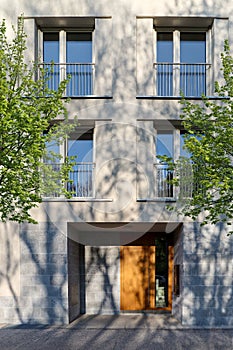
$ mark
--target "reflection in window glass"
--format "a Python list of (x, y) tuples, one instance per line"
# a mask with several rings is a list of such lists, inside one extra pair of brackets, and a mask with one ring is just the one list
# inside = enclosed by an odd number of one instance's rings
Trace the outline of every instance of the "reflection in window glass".
[(181, 133), (180, 136), (180, 156), (183, 157), (190, 158), (191, 155), (189, 151), (185, 149), (185, 141), (184, 143), (185, 137), (185, 133)]
[[(47, 84), (50, 89), (57, 90), (59, 85), (60, 78), (59, 69), (59, 65), (56, 63), (59, 63), (59, 33), (45, 33), (47, 32), (43, 33), (43, 62), (45, 63), (44, 67), (47, 71), (47, 76), (48, 80)], [(52, 67), (50, 62), (54, 62), (54, 66)], [(48, 63), (48, 65), (45, 64)]]
[(165, 155), (169, 157), (173, 157), (174, 152), (173, 151), (173, 132), (171, 131), (157, 131), (156, 150), (156, 156), (161, 155), (159, 156)]
[(59, 33), (45, 33), (47, 32), (43, 33), (43, 61), (47, 63), (49, 63), (52, 61), (56, 63), (60, 62), (59, 61)]
[(60, 145), (56, 140), (52, 140), (48, 142), (46, 142), (46, 150), (47, 152), (45, 161), (46, 163), (55, 164), (60, 163)]
[(155, 240), (156, 252), (156, 265), (155, 270), (156, 276), (155, 274), (156, 288), (156, 301), (155, 305), (157, 308), (162, 307), (167, 307), (168, 305), (168, 257), (167, 244), (166, 240), (161, 238), (162, 239), (157, 239)]
[(173, 61), (173, 33), (165, 32), (164, 33), (160, 32), (158, 33), (157, 34), (157, 62), (168, 62), (172, 63)]
[(173, 179), (173, 173), (170, 169), (169, 171), (168, 165), (161, 161), (158, 157), (159, 156), (167, 156), (173, 158), (173, 132), (171, 131), (158, 131), (157, 133), (156, 148), (157, 165), (156, 166), (156, 175), (157, 179), (156, 184), (156, 193), (157, 197), (173, 197), (173, 187), (172, 185), (169, 181)]
[(200, 96), (206, 93), (206, 67), (204, 63), (206, 62), (206, 33), (181, 33), (180, 38), (180, 62), (182, 63), (180, 69), (180, 89), (185, 96)]
[(92, 197), (93, 195), (93, 140), (89, 138), (93, 137), (91, 134), (85, 139), (72, 139), (68, 140), (68, 156), (74, 157), (75, 165), (74, 163), (73, 169), (70, 173), (69, 177), (71, 181), (69, 184), (69, 191), (72, 192), (73, 196), (78, 197)]
[(180, 56), (181, 62), (188, 63), (205, 63), (206, 61), (206, 34), (204, 33), (181, 33), (180, 36)]
[(158, 61), (157, 68), (157, 90), (158, 96), (173, 96), (173, 64), (172, 66), (173, 58), (173, 33), (157, 33), (157, 63)]
[(75, 157), (75, 161), (78, 162), (92, 162), (93, 160), (93, 141), (91, 140), (68, 140), (68, 156), (70, 156)]
[(92, 33), (82, 33), (68, 32), (66, 35), (66, 53), (67, 57), (66, 59), (67, 63), (91, 63), (92, 61)]
[(92, 55), (92, 33), (86, 33), (68, 32), (66, 35), (66, 51), (67, 73), (71, 78), (67, 88), (68, 94), (73, 96), (78, 95), (93, 95), (93, 76)]

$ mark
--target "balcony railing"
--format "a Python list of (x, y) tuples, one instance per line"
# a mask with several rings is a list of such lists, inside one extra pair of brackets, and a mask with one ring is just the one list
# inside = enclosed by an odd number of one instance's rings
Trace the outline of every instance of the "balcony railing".
[[(74, 167), (69, 173), (69, 180), (66, 185), (67, 191), (71, 193), (72, 197), (93, 197), (94, 193), (93, 186), (93, 179), (94, 163), (90, 162), (79, 162), (72, 166)], [(60, 197), (59, 193), (54, 190), (54, 186), (56, 189), (56, 182), (59, 189), (60, 178), (59, 180), (59, 173), (61, 169), (62, 164), (47, 164), (48, 167), (51, 167), (51, 171), (48, 171), (49, 181), (45, 178), (48, 184), (48, 188), (45, 193), (43, 197)], [(52, 185), (53, 189), (52, 192), (49, 186), (52, 180)]]
[(207, 85), (208, 71), (211, 66), (210, 64), (202, 63), (191, 64), (187, 63), (154, 63), (154, 68), (156, 71), (155, 80), (156, 78), (156, 95), (165, 97), (172, 96), (180, 96), (181, 93), (188, 97), (199, 97), (203, 94), (207, 95)]
[(199, 173), (197, 167), (192, 163), (188, 161), (181, 165), (178, 171), (179, 175), (179, 186), (175, 190), (172, 182), (174, 174), (173, 170), (170, 170), (167, 164), (163, 163), (158, 163), (154, 164), (155, 168), (155, 178), (156, 188), (155, 190), (157, 198), (176, 198), (185, 199), (192, 198), (196, 192), (196, 194), (201, 192), (201, 186), (198, 180)]
[(156, 182), (156, 197), (161, 198), (171, 198), (174, 196), (173, 191), (173, 186), (170, 182), (173, 178), (173, 171), (169, 170), (168, 166), (169, 165), (160, 163), (156, 163), (155, 165), (154, 163), (156, 174), (155, 172)]
[(73, 197), (93, 197), (93, 177), (94, 163), (90, 162), (79, 162), (81, 163), (77, 163), (73, 166), (73, 170), (69, 173), (69, 179), (72, 181), (68, 183), (68, 191), (71, 192)]
[(94, 87), (94, 71), (95, 65), (92, 63), (44, 63), (39, 66), (44, 69), (46, 73), (47, 84), (50, 89), (56, 90), (58, 87), (60, 82), (65, 79), (69, 77), (70, 79), (68, 84), (66, 88), (66, 96), (73, 97), (80, 96), (93, 95)]

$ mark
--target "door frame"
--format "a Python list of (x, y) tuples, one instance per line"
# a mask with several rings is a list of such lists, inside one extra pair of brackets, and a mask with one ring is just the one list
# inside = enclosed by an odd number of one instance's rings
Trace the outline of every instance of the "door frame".
[[(171, 311), (172, 309), (173, 284), (173, 280), (174, 260), (174, 245), (168, 242), (167, 244), (168, 264), (167, 268), (168, 270), (168, 277), (167, 294), (168, 292), (167, 306), (165, 307), (148, 307), (144, 308), (141, 310), (136, 309), (134, 310), (125, 309), (121, 306), (124, 304), (122, 298), (123, 297), (125, 292), (123, 292), (124, 280), (124, 269), (122, 261), (124, 255), (123, 251), (125, 247), (130, 246), (130, 244), (126, 246), (121, 246), (120, 249), (120, 307), (121, 311), (158, 311), (162, 310), (167, 311)], [(151, 294), (149, 296), (149, 305), (155, 305), (156, 292), (155, 292)], [(154, 260), (152, 258), (151, 264), (154, 261), (155, 265), (154, 275), (155, 277), (156, 271), (156, 246), (151, 246), (155, 247), (154, 251), (155, 257), (154, 255)], [(154, 283), (155, 286), (155, 278), (151, 278), (150, 276), (151, 279), (149, 283)], [(150, 246), (146, 245), (141, 245), (144, 247), (150, 247)], [(132, 246), (136, 246), (134, 245), (132, 244)]]

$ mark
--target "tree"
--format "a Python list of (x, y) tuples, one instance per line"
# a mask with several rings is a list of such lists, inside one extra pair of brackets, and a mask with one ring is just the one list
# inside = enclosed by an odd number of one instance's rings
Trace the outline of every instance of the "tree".
[[(9, 41), (6, 34), (6, 25), (4, 19), (0, 25), (0, 220), (4, 221), (9, 220), (20, 222), (24, 221), (35, 222), (30, 213), (30, 209), (38, 205), (44, 192), (48, 189), (46, 185), (66, 194), (64, 184), (68, 179), (68, 171), (70, 167), (70, 162), (66, 161), (64, 166), (54, 170), (51, 165), (47, 166), (43, 163), (43, 158), (50, 158), (50, 164), (53, 159), (57, 159), (58, 155), (51, 153), (46, 155), (46, 144), (52, 140), (58, 142), (65, 137), (69, 127), (65, 101), (62, 97), (67, 84), (67, 80), (62, 81), (56, 91), (49, 89), (45, 69), (39, 67), (35, 62), (31, 63), (31, 69), (25, 62), (26, 38), (22, 16), (18, 22), (17, 28), (14, 32), (13, 40)], [(57, 116), (62, 122), (62, 126), (56, 122)]]
[(226, 222), (231, 225), (233, 214), (233, 105), (233, 59), (230, 54), (230, 50), (227, 40), (224, 46), (224, 51), (221, 55), (224, 80), (224, 84), (215, 83), (215, 92), (223, 98), (219, 101), (211, 101), (207, 97), (203, 97), (201, 104), (190, 102), (184, 98), (182, 100), (182, 113), (181, 118), (183, 126), (187, 132), (185, 136), (184, 144), (185, 149), (190, 153), (190, 159), (180, 159), (173, 164), (170, 159), (170, 166), (174, 171), (174, 177), (173, 184), (178, 185), (182, 188), (185, 182), (190, 184), (189, 189), (191, 188), (191, 194), (188, 199), (182, 190), (180, 192), (180, 200), (177, 211), (182, 214), (190, 217), (195, 220), (202, 212), (204, 215), (202, 226), (208, 223), (213, 224), (220, 222)]

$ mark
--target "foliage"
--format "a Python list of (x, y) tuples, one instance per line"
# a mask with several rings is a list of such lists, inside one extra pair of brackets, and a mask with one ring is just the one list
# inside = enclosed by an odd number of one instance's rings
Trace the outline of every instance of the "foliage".
[(223, 98), (219, 100), (211, 100), (204, 96), (201, 103), (193, 103), (183, 98), (182, 101), (182, 112), (181, 119), (184, 127), (187, 132), (184, 143), (186, 149), (190, 154), (190, 159), (180, 159), (174, 164), (170, 161), (170, 166), (176, 175), (173, 180), (173, 184), (182, 187), (185, 181), (189, 183), (189, 196), (184, 194), (184, 191), (180, 191), (180, 199), (178, 212), (195, 220), (200, 213), (204, 213), (203, 225), (208, 223), (215, 224), (219, 222), (227, 222), (230, 226), (233, 215), (233, 138), (233, 58), (231, 57), (228, 43), (226, 40), (222, 56), (222, 69), (225, 82), (223, 85), (216, 83), (215, 88), (215, 93)]
[[(66, 80), (60, 83), (57, 91), (50, 90), (46, 81), (46, 71), (41, 68), (34, 62), (30, 67), (25, 63), (26, 37), (23, 25), (23, 18), (19, 18), (17, 30), (15, 28), (13, 41), (8, 40), (6, 33), (6, 25), (4, 19), (0, 25), (0, 221), (12, 220), (20, 222), (24, 221), (35, 222), (31, 216), (29, 211), (41, 201), (41, 195), (47, 191), (44, 181), (45, 173), (50, 174), (50, 180), (55, 173), (51, 167), (46, 168), (42, 161), (45, 156), (47, 143), (53, 139), (57, 142), (65, 137), (70, 127), (68, 121), (66, 108), (62, 97), (67, 84)], [(46, 185), (52, 186), (56, 184), (56, 190), (67, 194), (64, 188), (64, 183), (67, 179), (67, 174), (70, 167), (69, 160), (59, 171), (59, 181), (55, 179)], [(58, 116), (63, 121), (62, 125), (54, 122)], [(50, 164), (52, 158), (58, 156), (50, 154)]]

